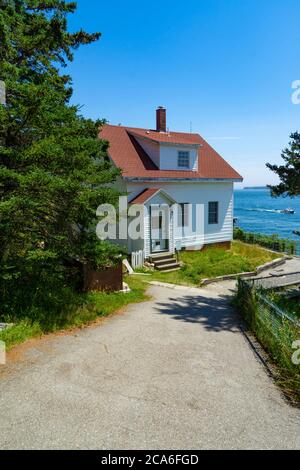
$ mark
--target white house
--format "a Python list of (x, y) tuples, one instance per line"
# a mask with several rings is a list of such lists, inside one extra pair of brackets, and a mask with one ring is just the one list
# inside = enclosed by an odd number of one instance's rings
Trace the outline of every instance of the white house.
[[(128, 192), (128, 203), (142, 205), (143, 217), (142, 234), (139, 240), (128, 240), (128, 252), (143, 250), (146, 259), (158, 253), (174, 253), (175, 249), (200, 250), (206, 245), (217, 244), (229, 247), (233, 237), (233, 195), (234, 183), (243, 181), (242, 177), (198, 134), (173, 132), (168, 132), (166, 124), (166, 110), (160, 106), (157, 110), (157, 125), (155, 130), (108, 125), (104, 126), (100, 134), (101, 139), (109, 140), (109, 156), (116, 166), (122, 169), (122, 186)], [(162, 208), (171, 208), (167, 213), (167, 222), (163, 221), (163, 217), (159, 215)]]

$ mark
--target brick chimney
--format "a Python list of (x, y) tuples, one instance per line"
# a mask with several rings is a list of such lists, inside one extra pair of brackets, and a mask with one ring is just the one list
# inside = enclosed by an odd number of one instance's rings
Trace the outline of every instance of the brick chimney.
[(156, 130), (159, 132), (166, 132), (166, 109), (163, 107), (161, 106), (157, 109), (156, 114), (156, 123), (157, 121)]

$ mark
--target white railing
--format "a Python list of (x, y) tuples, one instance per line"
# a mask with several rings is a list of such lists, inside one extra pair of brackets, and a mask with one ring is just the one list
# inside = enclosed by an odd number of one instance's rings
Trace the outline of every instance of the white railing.
[(140, 251), (131, 253), (131, 264), (133, 269), (139, 268), (143, 267), (145, 260), (145, 255), (143, 250)]

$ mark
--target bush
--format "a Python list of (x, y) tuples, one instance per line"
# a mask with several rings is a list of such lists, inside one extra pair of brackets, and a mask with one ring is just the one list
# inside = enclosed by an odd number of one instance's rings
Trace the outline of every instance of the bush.
[(120, 247), (98, 241), (94, 234), (95, 243), (86, 243), (82, 249), (83, 254), (80, 260), (68, 258), (62, 259), (47, 250), (36, 250), (32, 253), (28, 253), (24, 258), (18, 257), (5, 263), (0, 263), (0, 321), (14, 323), (26, 319), (32, 322), (38, 321), (47, 330), (47, 324), (53, 324), (53, 318), (57, 319), (62, 315), (66, 315), (76, 307), (81, 301), (80, 292), (83, 286), (82, 272), (83, 268), (82, 262), (88, 262), (97, 270), (120, 262)]
[(242, 241), (246, 243), (252, 244), (256, 244), (275, 251), (281, 252), (285, 252), (292, 255), (297, 252), (297, 242), (288, 239), (284, 239), (275, 234), (270, 236), (257, 233), (247, 232), (240, 228), (234, 228), (234, 239)]

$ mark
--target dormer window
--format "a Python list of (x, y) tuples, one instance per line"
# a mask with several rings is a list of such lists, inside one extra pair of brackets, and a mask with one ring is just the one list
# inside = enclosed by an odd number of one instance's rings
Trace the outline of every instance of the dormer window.
[(190, 152), (186, 151), (179, 151), (178, 154), (178, 168), (189, 169), (190, 167)]

